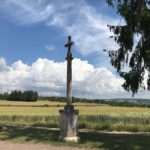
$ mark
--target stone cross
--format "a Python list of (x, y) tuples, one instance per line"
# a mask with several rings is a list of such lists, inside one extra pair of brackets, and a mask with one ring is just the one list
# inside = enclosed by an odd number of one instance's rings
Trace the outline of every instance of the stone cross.
[(69, 43), (65, 44), (65, 47), (69, 48), (68, 49), (66, 60), (67, 60), (67, 91), (66, 92), (67, 96), (66, 94), (67, 98), (67, 104), (66, 109), (73, 109), (72, 102), (72, 61), (73, 59), (71, 49), (72, 44), (73, 46), (73, 41), (71, 41), (71, 36), (68, 36), (68, 42)]
[(78, 132), (78, 118), (79, 110), (75, 109), (74, 108), (72, 104), (72, 62), (73, 58), (72, 56), (71, 47), (73, 44), (72, 39), (71, 41), (71, 36), (68, 36), (68, 43), (64, 46), (68, 48), (68, 50), (66, 59), (67, 61), (67, 92), (66, 90), (67, 96), (67, 104), (64, 108), (63, 110), (59, 110), (60, 114), (60, 134), (59, 139), (62, 140), (74, 142), (78, 142), (79, 141)]

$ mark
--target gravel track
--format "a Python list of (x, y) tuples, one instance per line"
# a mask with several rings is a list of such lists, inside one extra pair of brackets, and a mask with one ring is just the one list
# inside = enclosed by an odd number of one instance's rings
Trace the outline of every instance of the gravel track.
[(61, 146), (53, 146), (46, 144), (42, 144), (26, 143), (14, 143), (6, 141), (0, 141), (0, 150), (86, 150), (88, 149), (78, 148), (73, 147)]

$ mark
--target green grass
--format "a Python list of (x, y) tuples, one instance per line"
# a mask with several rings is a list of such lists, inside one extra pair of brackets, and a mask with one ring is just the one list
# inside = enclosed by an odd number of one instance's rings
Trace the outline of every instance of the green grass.
[(77, 144), (73, 143), (69, 143), (63, 142), (58, 140), (59, 134), (59, 130), (52, 130), (48, 128), (42, 128), (42, 129), (30, 127), (10, 126), (8, 126), (4, 128), (6, 129), (1, 129), (0, 132), (0, 140), (5, 140), (9, 141), (22, 143), (27, 142), (38, 143), (51, 144), (57, 146), (62, 146), (62, 145), (79, 147), (84, 148), (106, 149), (111, 150), (149, 150), (150, 144), (150, 135), (137, 135), (115, 134), (106, 133), (92, 132), (80, 132), (79, 135), (81, 139), (79, 143)]
[(138, 116), (134, 116), (128, 115), (130, 116), (124, 115), (119, 115), (115, 116), (111, 115), (95, 115), (91, 116), (80, 116), (79, 121), (79, 127), (81, 128), (85, 128), (99, 130), (117, 131), (124, 131), (141, 132), (150, 132), (150, 115), (142, 116), (144, 115)]
[[(120, 131), (145, 132), (150, 132), (150, 115), (142, 116), (144, 115), (138, 116), (128, 116), (118, 115), (114, 116), (110, 115), (94, 115), (88, 116), (83, 115), (79, 116), (79, 128), (82, 129), (88, 129), (101, 130), (116, 131)], [(59, 116), (37, 116), (39, 115), (33, 116), (22, 116), (13, 115), (9, 116), (0, 116), (0, 124), (3, 125), (7, 125), (32, 126), (37, 126), (48, 127), (59, 128), (60, 124), (59, 123)]]
[(10, 116), (0, 116), (0, 125), (12, 125), (27, 126), (42, 126), (53, 127), (58, 128), (59, 126), (59, 117), (57, 116), (36, 116), (38, 115), (34, 116), (24, 116), (12, 115)]

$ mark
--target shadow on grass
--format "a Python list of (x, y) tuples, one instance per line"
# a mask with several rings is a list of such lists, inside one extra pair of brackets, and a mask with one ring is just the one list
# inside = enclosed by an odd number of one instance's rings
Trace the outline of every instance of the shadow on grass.
[(102, 149), (113, 150), (149, 150), (150, 148), (150, 135), (138, 135), (112, 134), (105, 133), (91, 132), (80, 132), (79, 135), (81, 139), (79, 143), (78, 144), (72, 143), (68, 143), (62, 142), (58, 140), (59, 135), (59, 131), (46, 128), (38, 129), (40, 128), (24, 127), (14, 127), (8, 126), (0, 130), (0, 140), (6, 140), (18, 142), (31, 142), (52, 144), (57, 146), (64, 145), (81, 147), (90, 148)]
[(91, 147), (92, 146), (96, 148), (101, 148), (113, 150), (149, 150), (150, 148), (150, 135), (131, 135), (121, 134), (99, 133), (89, 132), (87, 133), (80, 133), (81, 143), (91, 143)]

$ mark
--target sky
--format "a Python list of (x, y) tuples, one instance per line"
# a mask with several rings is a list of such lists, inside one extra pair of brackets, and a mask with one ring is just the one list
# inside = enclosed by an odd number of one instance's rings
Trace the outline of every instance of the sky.
[[(33, 90), (38, 91), (39, 95), (48, 96), (66, 96), (66, 61), (65, 59), (67, 50), (64, 46), (67, 42), (68, 35), (71, 35), (74, 42), (72, 49), (73, 57), (73, 97), (96, 98), (131, 98), (133, 93), (124, 91), (121, 85), (123, 84), (124, 80), (117, 75), (115, 70), (110, 64), (108, 55), (102, 49), (117, 49), (118, 45), (109, 37), (114, 34), (108, 29), (107, 24), (112, 25), (123, 24), (124, 20), (116, 12), (116, 10), (108, 6), (104, 0), (100, 1), (94, 0), (80, 0), (76, 1), (68, 0), (29, 0), (31, 1), (23, 0), (2, 0), (0, 6), (0, 82), (0, 93), (7, 92), (14, 90)], [(140, 90), (134, 98), (149, 98), (150, 94), (149, 92)]]

